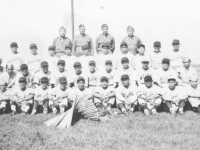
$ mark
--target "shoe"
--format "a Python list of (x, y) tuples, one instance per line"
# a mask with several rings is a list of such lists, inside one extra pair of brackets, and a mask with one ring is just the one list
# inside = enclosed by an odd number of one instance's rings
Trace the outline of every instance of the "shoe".
[(151, 115), (150, 114), (149, 110), (145, 109), (144, 112), (145, 115), (147, 116)]
[(43, 114), (47, 114), (48, 112), (47, 108), (46, 110), (45, 108), (43, 111)]
[(64, 113), (64, 109), (61, 109), (60, 112), (62, 115)]
[(151, 111), (153, 115), (157, 114), (157, 113), (156, 109), (152, 109), (152, 111)]
[(36, 111), (37, 110), (33, 109), (31, 115), (36, 115)]
[(179, 114), (182, 115), (184, 114), (184, 111), (183, 110), (179, 110)]

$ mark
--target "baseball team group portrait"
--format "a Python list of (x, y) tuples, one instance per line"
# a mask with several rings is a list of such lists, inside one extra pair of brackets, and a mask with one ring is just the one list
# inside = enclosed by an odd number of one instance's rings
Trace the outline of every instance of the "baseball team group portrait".
[[(48, 43), (43, 46), (41, 39), (27, 38), (21, 38), (21, 43), (19, 36), (12, 38), (12, 33), (9, 40), (0, 38), (7, 49), (1, 49), (0, 67), (0, 150), (17, 150), (70, 149), (139, 149), (143, 150), (150, 149), (176, 150), (183, 149), (199, 149), (200, 129), (200, 90), (199, 79), (198, 50), (184, 49), (185, 45), (190, 44), (190, 39), (195, 37), (183, 33), (178, 30), (176, 34), (163, 38), (159, 38), (162, 34), (155, 34), (159, 37), (146, 40), (145, 34), (149, 37), (147, 30), (140, 36), (137, 31), (143, 29), (138, 25), (123, 22), (125, 18), (120, 18), (123, 23), (121, 28), (114, 32), (114, 23), (99, 15), (101, 21), (93, 21), (89, 23), (73, 12), (74, 7), (80, 7), (80, 12), (87, 12), (84, 6), (93, 6), (93, 2), (71, 0), (65, 5), (71, 6), (70, 20), (64, 14), (64, 22), (51, 27), (57, 36), (43, 35), (48, 37)], [(95, 5), (101, 5), (99, 12), (104, 11), (112, 13), (115, 9), (110, 6), (111, 2), (103, 0)], [(33, 4), (29, 7), (40, 6), (37, 10), (48, 8), (38, 3), (28, 2), (19, 4), (12, 4), (19, 8), (25, 9), (22, 5), (27, 6)], [(115, 2), (118, 8), (127, 6), (134, 3), (129, 1), (125, 2), (119, 0)], [(93, 22), (97, 26), (95, 32), (96, 37), (90, 35)], [(150, 10), (155, 6), (144, 5), (150, 13), (160, 15)], [(38, 20), (38, 25), (35, 29), (39, 29), (39, 21), (41, 25), (46, 20)], [(165, 6), (172, 10), (176, 9), (170, 7), (172, 2)], [(54, 3), (43, 2), (50, 7)], [(17, 24), (16, 25), (16, 32), (21, 30)], [(183, 13), (183, 5), (178, 9)], [(26, 43), (26, 50), (21, 50), (25, 47), (22, 43)], [(29, 15), (33, 13), (26, 9)], [(198, 45), (198, 39), (194, 39)], [(162, 40), (167, 39), (168, 43)], [(198, 7), (190, 4), (194, 8)]]

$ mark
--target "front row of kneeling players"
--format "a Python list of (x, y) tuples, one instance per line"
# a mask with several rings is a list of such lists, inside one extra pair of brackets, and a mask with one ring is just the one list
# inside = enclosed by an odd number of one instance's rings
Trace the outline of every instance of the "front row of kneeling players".
[(194, 77), (190, 79), (191, 86), (186, 87), (186, 91), (183, 87), (177, 85), (176, 78), (172, 76), (168, 78), (168, 86), (161, 88), (154, 83), (151, 76), (148, 75), (144, 77), (144, 84), (142, 84), (138, 87), (135, 85), (130, 83), (129, 76), (125, 74), (121, 76), (121, 83), (118, 88), (114, 89), (113, 87), (108, 85), (108, 78), (104, 76), (100, 78), (101, 86), (96, 87), (93, 91), (85, 87), (85, 79), (82, 77), (78, 77), (77, 82), (77, 87), (72, 89), (67, 85), (67, 81), (65, 77), (59, 77), (59, 86), (53, 89), (48, 88), (49, 81), (47, 77), (41, 77), (41, 85), (35, 89), (31, 89), (26, 87), (27, 82), (25, 77), (19, 77), (19, 88), (15, 88), (9, 93), (6, 89), (6, 82), (2, 80), (0, 82), (0, 92), (1, 96), (0, 103), (0, 107), (1, 113), (6, 110), (6, 105), (10, 103), (12, 114), (20, 113), (21, 112), (28, 113), (32, 110), (32, 114), (36, 114), (38, 111), (38, 106), (43, 106), (43, 113), (48, 113), (49, 107), (55, 115), (59, 109), (61, 113), (62, 113), (69, 109), (71, 104), (73, 103), (74, 97), (76, 95), (83, 98), (87, 97), (88, 101), (90, 101), (95, 105), (97, 109), (109, 112), (112, 108), (116, 101), (116, 105), (119, 110), (124, 114), (134, 111), (136, 105), (145, 115), (156, 114), (157, 112), (157, 108), (163, 103), (171, 114), (179, 113), (184, 114), (183, 109), (187, 100), (191, 103), (192, 107), (197, 111), (200, 112), (200, 104), (199, 100), (200, 96), (199, 88), (197, 85), (198, 78)]

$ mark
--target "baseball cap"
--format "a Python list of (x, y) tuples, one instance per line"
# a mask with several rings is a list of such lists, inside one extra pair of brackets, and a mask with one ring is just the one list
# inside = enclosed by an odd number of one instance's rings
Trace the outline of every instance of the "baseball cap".
[(130, 60), (126, 57), (123, 57), (121, 60), (121, 62), (126, 61), (130, 62), (128, 61)]
[(107, 42), (103, 42), (102, 45), (102, 47), (110, 47), (110, 44)]
[(108, 25), (106, 24), (102, 24), (101, 28), (104, 29), (102, 28), (107, 27), (108, 29)]
[(19, 79), (19, 83), (26, 83), (26, 78), (24, 77), (20, 77)]
[(198, 81), (198, 80), (197, 76), (194, 75), (190, 77), (189, 80), (192, 81)]
[(89, 45), (83, 45), (82, 48), (82, 50), (85, 50), (88, 49), (86, 50), (90, 49)]
[(41, 79), (41, 83), (48, 83), (49, 81), (47, 77), (42, 77)]
[(122, 42), (120, 45), (120, 47), (124, 46), (128, 47), (127, 43), (126, 42)]
[(96, 65), (95, 61), (94, 60), (90, 60), (92, 61), (89, 61), (89, 65), (93, 64)]
[(28, 66), (25, 64), (21, 64), (20, 69), (21, 70), (25, 68), (28, 69)]
[(111, 65), (112, 63), (112, 61), (110, 60), (106, 60), (105, 63), (106, 64), (110, 63)]
[(149, 63), (149, 60), (146, 58), (141, 61), (143, 63)]
[(62, 26), (59, 28), (59, 32), (61, 30), (65, 30), (66, 32), (66, 28), (63, 26)]
[(77, 83), (82, 80), (83, 81), (84, 81), (86, 80), (82, 77), (78, 77), (77, 82)]
[(170, 61), (170, 60), (166, 58), (165, 57), (162, 61), (162, 63), (168, 63), (169, 65)]
[(189, 62), (187, 61), (191, 62), (190, 58), (188, 57), (184, 57), (182, 61), (183, 62)]
[(76, 66), (81, 66), (81, 63), (79, 62), (75, 62), (73, 66), (75, 67)]
[(129, 79), (129, 76), (126, 74), (125, 74), (121, 76), (121, 80), (124, 79)]
[(108, 82), (108, 78), (106, 76), (102, 76), (100, 80), (100, 82), (104, 81), (104, 80)]
[(67, 48), (71, 50), (73, 48), (69, 45), (66, 45), (65, 48), (66, 50)]
[(30, 48), (37, 48), (37, 45), (33, 43), (33, 44), (30, 45)]
[(174, 75), (170, 75), (168, 78), (168, 81), (172, 80), (176, 81), (177, 76), (176, 78)]
[(10, 47), (18, 46), (16, 42), (12, 42), (10, 45)]
[(60, 77), (59, 79), (59, 83), (63, 84), (61, 83), (67, 83), (67, 81), (66, 77)]
[(174, 39), (172, 43), (173, 44), (180, 44), (180, 41), (178, 39)]
[(48, 62), (44, 61), (41, 63), (41, 67), (48, 66)]
[(81, 24), (80, 23), (79, 28), (80, 28), (84, 27), (85, 29), (85, 25)]
[(57, 64), (57, 65), (60, 64), (64, 64), (65, 66), (65, 61), (63, 60), (59, 60)]
[(49, 45), (48, 50), (55, 50), (57, 48), (54, 46), (50, 46)]
[(152, 77), (149, 75), (148, 75), (144, 77), (144, 81), (152, 81)]
[(131, 26), (128, 26), (127, 29), (128, 30), (132, 29), (133, 30), (135, 29)]
[(145, 48), (145, 45), (144, 44), (140, 44), (138, 47), (138, 48), (142, 47)]
[(154, 47), (161, 47), (161, 43), (159, 41), (155, 41), (154, 43)]

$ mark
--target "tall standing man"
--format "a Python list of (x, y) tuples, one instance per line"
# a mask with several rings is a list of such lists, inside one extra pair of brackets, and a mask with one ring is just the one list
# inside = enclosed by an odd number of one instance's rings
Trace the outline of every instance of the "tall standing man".
[(90, 55), (94, 56), (94, 52), (93, 43), (91, 37), (89, 35), (85, 34), (86, 27), (85, 29), (85, 27), (82, 23), (81, 25), (80, 23), (79, 28), (80, 35), (76, 36), (73, 41), (72, 53), (76, 56), (78, 57), (82, 55), (83, 55), (82, 46), (84, 45), (88, 45), (90, 48)]
[(107, 24), (103, 24), (101, 27), (102, 31), (102, 34), (99, 35), (96, 40), (96, 52), (98, 53), (102, 53), (102, 43), (105, 42), (109, 43), (110, 45), (109, 53), (113, 53), (115, 49), (115, 40), (113, 36), (108, 33), (108, 29), (109, 29)]
[(142, 44), (141, 40), (137, 37), (134, 35), (134, 28), (132, 26), (128, 26), (127, 29), (128, 36), (124, 37), (121, 42), (125, 42), (129, 45), (128, 46), (129, 51), (135, 55), (137, 54), (137, 50), (138, 46)]
[(71, 40), (67, 37), (64, 35), (66, 35), (66, 31), (65, 27), (61, 26), (59, 30), (59, 32), (60, 36), (55, 39), (53, 43), (53, 47), (54, 46), (56, 47), (55, 52), (56, 56), (59, 58), (63, 55), (65, 55), (65, 46), (68, 45), (72, 46), (72, 44)]

